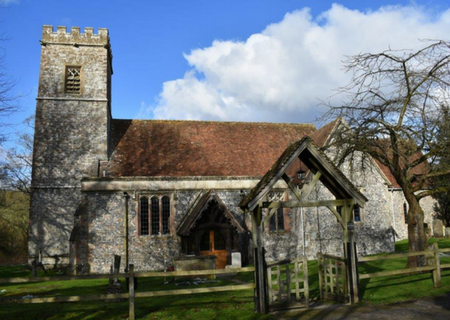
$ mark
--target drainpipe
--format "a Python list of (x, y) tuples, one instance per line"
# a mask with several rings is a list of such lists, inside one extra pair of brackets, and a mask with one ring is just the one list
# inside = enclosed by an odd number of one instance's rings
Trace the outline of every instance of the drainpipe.
[(129, 260), (128, 236), (128, 202), (129, 196), (127, 192), (123, 192), (124, 202), (124, 212), (123, 210), (124, 218), (124, 224), (123, 222), (124, 228), (124, 242), (125, 262), (125, 267), (124, 272), (126, 273), (128, 272)]
[(302, 241), (303, 243), (302, 247), (303, 252), (303, 256), (305, 256), (306, 252), (305, 245), (306, 247), (305, 231), (304, 216), (303, 207), (300, 207), (301, 222), (302, 234)]

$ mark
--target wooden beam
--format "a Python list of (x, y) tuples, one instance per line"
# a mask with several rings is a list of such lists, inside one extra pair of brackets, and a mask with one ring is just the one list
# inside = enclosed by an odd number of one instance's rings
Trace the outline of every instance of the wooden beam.
[(294, 194), (298, 201), (301, 201), (301, 195), (297, 188), (292, 182), (292, 181), (289, 176), (285, 173), (282, 176), (283, 180), (285, 181), (289, 188)]
[(309, 183), (305, 184), (304, 189), (302, 192), (301, 199), (298, 200), (300, 201), (305, 201), (309, 196), (319, 180), (322, 174), (322, 172), (321, 171), (317, 171), (313, 178)]
[(337, 211), (335, 206), (327, 206), (330, 211), (335, 215), (338, 221), (341, 225), (343, 229), (345, 229), (345, 225), (344, 221), (342, 217)]
[[(309, 143), (301, 144), (298, 149), (294, 152), (286, 157), (284, 162), (279, 164), (278, 170), (274, 174), (269, 180), (267, 184), (259, 190), (258, 194), (250, 201), (247, 203), (247, 207), (251, 212), (255, 208), (264, 196), (268, 194), (275, 184), (282, 176), (291, 165), (298, 156), (308, 147)], [(269, 171), (266, 175), (271, 171)]]
[(265, 227), (266, 229), (266, 227), (274, 213), (278, 211), (276, 210), (279, 208), (271, 208), (268, 215), (265, 218), (263, 222), (264, 229)]

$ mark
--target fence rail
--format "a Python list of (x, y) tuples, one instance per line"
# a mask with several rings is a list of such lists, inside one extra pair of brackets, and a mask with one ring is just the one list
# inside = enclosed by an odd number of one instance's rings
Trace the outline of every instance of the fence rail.
[(450, 252), (450, 248), (439, 249), (438, 244), (434, 242), (432, 250), (394, 254), (381, 255), (365, 257), (361, 257), (358, 259), (358, 263), (383, 260), (404, 258), (416, 256), (423, 256), (432, 258), (433, 264), (428, 266), (420, 267), (408, 268), (396, 270), (368, 273), (365, 274), (359, 273), (359, 278), (360, 280), (378, 277), (398, 275), (407, 274), (414, 274), (429, 271), (433, 271), (433, 280), (435, 288), (440, 287), (441, 283), (441, 271), (445, 269), (450, 269), (450, 264), (441, 264), (441, 258), (440, 254)]
[(60, 276), (27, 278), (20, 277), (12, 278), (0, 278), (0, 283), (12, 284), (15, 283), (27, 283), (57, 281), (82, 280), (100, 279), (121, 278), (129, 278), (128, 293), (91, 295), (81, 296), (64, 296), (41, 298), (4, 298), (0, 299), (0, 304), (9, 303), (25, 304), (28, 303), (41, 303), (72, 302), (125, 299), (129, 299), (129, 319), (134, 320), (134, 302), (135, 298), (153, 297), (160, 296), (170, 296), (190, 294), (245, 290), (254, 289), (256, 284), (252, 283), (214, 287), (209, 287), (189, 289), (181, 289), (140, 292), (135, 292), (134, 281), (136, 277), (142, 278), (149, 277), (180, 277), (187, 276), (235, 274), (245, 272), (254, 272), (256, 268), (252, 267), (225, 269), (202, 270), (184, 271), (156, 272), (134, 272), (134, 266), (130, 265), (128, 273), (120, 273), (96, 275), (76, 276)]

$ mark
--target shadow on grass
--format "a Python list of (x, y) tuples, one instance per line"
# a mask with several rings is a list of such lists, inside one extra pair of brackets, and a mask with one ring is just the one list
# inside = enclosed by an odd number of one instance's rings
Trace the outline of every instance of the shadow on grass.
[[(253, 291), (248, 289), (248, 292), (244, 291), (200, 294), (146, 298), (137, 298), (135, 304), (135, 311), (138, 319), (166, 318), (171, 319), (204, 319), (215, 318), (220, 319), (237, 318), (241, 319), (240, 313), (244, 312), (246, 319), (261, 319), (260, 315), (255, 318), (253, 310)], [(3, 304), (0, 311), (0, 319), (4, 320), (15, 319), (67, 319), (73, 320), (84, 319), (126, 319), (128, 315), (128, 300), (114, 301), (99, 300), (97, 301), (67, 302), (32, 304), (20, 304), (15, 303)], [(108, 286), (108, 279), (95, 280), (59, 281), (1, 285), (1, 288), (10, 292), (0, 298), (19, 298), (29, 295), (33, 297), (56, 297), (100, 295), (107, 294)], [(221, 280), (217, 283), (207, 283), (203, 285), (177, 286), (172, 281), (168, 284), (161, 278), (142, 278), (137, 292), (171, 290), (186, 288), (210, 287), (232, 283), (229, 279)], [(121, 279), (123, 294), (127, 291), (125, 285), (125, 280)], [(230, 315), (225, 315), (231, 311)]]
[(0, 313), (0, 318), (4, 320), (23, 319), (31, 320), (34, 319), (49, 319), (53, 320), (68, 319), (72, 320), (93, 319), (124, 319), (128, 318), (128, 302), (123, 302), (119, 303), (113, 302), (96, 301), (98, 302), (68, 303), (55, 303), (35, 304), (15, 305), (17, 304), (2, 305)]
[[(249, 319), (274, 318), (269, 315), (255, 315), (253, 311), (253, 291), (236, 293), (232, 292), (222, 293), (189, 295), (149, 298), (139, 298), (135, 300), (135, 313), (137, 319), (234, 319)], [(72, 320), (87, 319), (126, 319), (128, 316), (128, 301), (121, 302), (103, 301), (98, 301), (94, 302), (62, 303), (23, 305), (2, 305), (0, 312), (0, 318), (4, 320), (21, 319), (68, 319)]]

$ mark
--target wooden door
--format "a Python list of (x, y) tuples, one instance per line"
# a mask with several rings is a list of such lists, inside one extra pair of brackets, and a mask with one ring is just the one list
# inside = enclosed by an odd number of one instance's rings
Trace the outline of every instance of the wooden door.
[(200, 255), (213, 255), (217, 257), (216, 262), (216, 269), (224, 269), (226, 265), (226, 243), (224, 238), (220, 231), (216, 230), (210, 230), (205, 232), (202, 236), (200, 243)]

